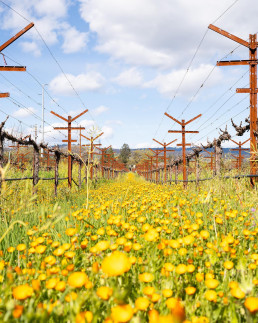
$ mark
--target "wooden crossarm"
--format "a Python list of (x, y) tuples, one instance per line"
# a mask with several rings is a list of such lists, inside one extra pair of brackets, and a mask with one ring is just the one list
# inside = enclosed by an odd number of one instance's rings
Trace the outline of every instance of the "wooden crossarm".
[[(67, 140), (62, 140), (62, 142), (70, 142)], [(77, 140), (71, 140), (71, 142), (77, 142)]]
[(53, 111), (51, 111), (51, 113), (63, 120), (67, 122), (68, 122), (68, 119), (65, 118), (61, 116)]
[(172, 119), (172, 120), (176, 122), (180, 125), (182, 125), (182, 123), (178, 120), (173, 117), (167, 113), (165, 112), (164, 114), (168, 117)]
[(104, 132), (101, 133), (94, 138), (93, 141), (94, 141), (98, 138), (104, 134)]
[(34, 26), (34, 23), (31, 23), (28, 25), (14, 36), (7, 41), (2, 45), (0, 47), (0, 52), (4, 50), (6, 48), (16, 40), (29, 30)]
[(91, 139), (82, 134), (80, 134), (81, 136), (82, 137), (90, 141)]
[[(236, 93), (250, 93), (248, 94), (252, 93), (252, 90), (249, 88), (237, 88), (236, 91)], [(254, 92), (257, 93), (258, 93), (258, 89), (255, 89)]]
[(88, 109), (85, 110), (81, 113), (73, 118), (72, 119), (71, 121), (73, 122), (75, 120), (87, 112), (88, 112)]
[(251, 63), (254, 64), (254, 63), (257, 64), (257, 62), (255, 63), (254, 61), (246, 60), (231, 60), (229, 61), (218, 61), (216, 64), (216, 66), (229, 66), (246, 65), (250, 65)]
[(22, 66), (0, 66), (0, 71), (26, 71), (26, 67)]
[(202, 116), (202, 114), (200, 114), (195, 117), (186, 122), (185, 125), (186, 125), (192, 122), (198, 118)]
[(211, 155), (214, 155), (214, 152), (210, 152), (204, 148), (203, 149), (204, 151)]
[(159, 151), (160, 150), (154, 150), (150, 148), (148, 149), (150, 150), (156, 155), (160, 154), (163, 150)]
[(211, 24), (207, 27), (210, 29), (230, 39), (236, 42), (237, 42), (242, 45), (249, 48), (249, 43), (246, 41), (238, 37), (231, 34), (226, 31), (222, 30), (222, 29), (215, 26)]
[[(191, 146), (191, 144), (190, 143), (186, 143), (185, 146)], [(177, 144), (177, 146), (184, 146), (181, 144)]]
[(0, 93), (0, 98), (8, 97), (11, 95), (8, 93)]
[(237, 145), (238, 145), (240, 144), (232, 139), (229, 139)]
[(250, 139), (249, 137), (247, 140), (242, 143), (241, 142), (241, 146), (248, 142)]
[(176, 139), (166, 144), (166, 147), (170, 145), (176, 141), (178, 140)]
[(179, 130), (168, 130), (169, 133), (199, 133), (199, 131), (189, 131), (183, 130), (185, 131)]
[[(109, 150), (107, 149), (111, 148), (111, 145), (107, 147), (102, 149), (104, 151)], [(96, 147), (99, 149), (101, 148)]]
[[(86, 128), (83, 127), (70, 127), (71, 130), (81, 130), (79, 129), (83, 130)], [(66, 130), (69, 128), (67, 127), (54, 127), (55, 130)]]
[(157, 140), (155, 139), (152, 140), (154, 141), (163, 146), (165, 145), (163, 144)]

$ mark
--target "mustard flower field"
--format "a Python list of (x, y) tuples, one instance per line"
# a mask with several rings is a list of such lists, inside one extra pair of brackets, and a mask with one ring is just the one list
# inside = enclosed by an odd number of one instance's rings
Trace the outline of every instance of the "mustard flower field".
[[(118, 180), (104, 182), (81, 193), (73, 192), (73, 199), (68, 202), (51, 199), (51, 195), (44, 199), (39, 190), (37, 199), (31, 197), (29, 204), (10, 204), (18, 192), (5, 188), (1, 195), (2, 223), (0, 246), (0, 322), (74, 322), (78, 323), (105, 322), (197, 323), (206, 322), (258, 322), (258, 243), (257, 192), (248, 191), (244, 182), (241, 188), (226, 187), (224, 183), (219, 187), (189, 187), (185, 190), (179, 185), (158, 185), (146, 182), (130, 172)], [(42, 203), (49, 204), (44, 209)]]

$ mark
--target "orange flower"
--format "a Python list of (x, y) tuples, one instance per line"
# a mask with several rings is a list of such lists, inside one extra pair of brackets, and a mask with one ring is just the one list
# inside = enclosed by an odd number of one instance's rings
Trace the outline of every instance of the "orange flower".
[(15, 248), (19, 251), (24, 251), (26, 249), (26, 245), (24, 244), (20, 244)]
[(257, 312), (258, 312), (258, 297), (247, 297), (244, 304), (247, 309), (253, 314)]
[(217, 293), (213, 290), (208, 290), (205, 294), (205, 298), (210, 301), (212, 302), (216, 302), (217, 298)]
[(113, 289), (106, 286), (102, 286), (98, 288), (96, 294), (97, 292), (97, 296), (104, 300), (108, 300), (113, 293)]
[(66, 283), (64, 281), (61, 281), (57, 282), (57, 283), (55, 287), (56, 290), (59, 291), (63, 292), (64, 291), (66, 287)]
[(41, 254), (43, 254), (45, 252), (46, 248), (46, 246), (44, 245), (40, 245), (38, 246), (37, 246), (35, 250), (36, 250), (36, 253)]
[(56, 278), (52, 278), (46, 281), (46, 288), (49, 289), (53, 289), (55, 288), (57, 283), (57, 279)]
[(38, 280), (34, 280), (33, 278), (32, 283), (32, 287), (35, 291), (39, 291), (41, 286), (40, 285), (40, 281)]
[(71, 274), (68, 279), (68, 284), (72, 287), (77, 288), (81, 288), (87, 282), (88, 278), (85, 272), (75, 272)]
[(144, 297), (140, 297), (136, 299), (135, 303), (135, 307), (139, 310), (146, 311), (149, 306), (149, 300), (146, 298)]
[(205, 240), (209, 238), (210, 235), (208, 231), (204, 230), (203, 229), (200, 233), (201, 237)]
[(28, 285), (29, 284), (24, 284), (26, 285), (21, 285), (14, 288), (13, 291), (13, 297), (18, 300), (24, 300), (32, 296), (33, 292), (33, 288)]
[(224, 267), (229, 270), (233, 268), (234, 265), (232, 261), (227, 261), (225, 262), (224, 263)]
[(14, 318), (18, 318), (22, 315), (23, 311), (23, 309), (24, 307), (20, 305), (16, 305), (12, 313)]
[(245, 297), (245, 293), (242, 291), (240, 287), (236, 287), (236, 288), (231, 289), (231, 295), (235, 297), (236, 298), (241, 299)]
[(191, 295), (195, 294), (196, 290), (196, 288), (191, 286), (190, 286), (186, 288), (185, 289), (186, 294)]
[(130, 321), (133, 316), (133, 308), (129, 305), (119, 305), (112, 308), (111, 309), (111, 315), (112, 319), (116, 322), (120, 322), (122, 323)]
[(176, 268), (176, 273), (181, 275), (182, 274), (186, 273), (187, 271), (187, 266), (184, 264), (179, 264)]
[(139, 275), (139, 280), (142, 282), (152, 282), (154, 278), (154, 275), (150, 273), (144, 273)]
[(108, 256), (103, 260), (102, 265), (102, 271), (109, 276), (118, 276), (130, 270), (131, 264), (128, 257), (123, 253), (118, 251), (114, 251), (110, 256)]
[(205, 285), (210, 289), (214, 289), (219, 285), (219, 281), (215, 279), (211, 278), (212, 279), (209, 279), (205, 281)]
[(173, 293), (174, 292), (170, 289), (164, 289), (162, 292), (163, 296), (167, 298), (171, 297)]
[(67, 228), (65, 232), (66, 234), (66, 235), (70, 236), (70, 237), (74, 235), (76, 233), (76, 229), (74, 228), (68, 228), (68, 230)]

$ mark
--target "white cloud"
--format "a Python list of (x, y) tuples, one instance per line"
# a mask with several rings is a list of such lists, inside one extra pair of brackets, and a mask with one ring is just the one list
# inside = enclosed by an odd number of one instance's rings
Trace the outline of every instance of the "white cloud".
[[(77, 92), (94, 91), (99, 90), (104, 84), (104, 80), (103, 76), (99, 73), (97, 72), (91, 71), (86, 74), (72, 75), (74, 74), (65, 74)], [(53, 93), (65, 95), (71, 95), (75, 94), (70, 84), (67, 80), (65, 76), (62, 74), (60, 74), (54, 78), (49, 84), (50, 88), (53, 92)]]
[[(150, 88), (154, 88), (162, 94), (171, 97), (177, 88), (185, 73), (185, 70), (175, 70), (170, 73), (164, 74), (160, 74), (150, 81), (145, 83), (143, 87)], [(203, 64), (196, 68), (190, 70), (184, 83), (180, 90), (180, 95), (191, 93), (199, 87), (212, 69), (214, 67), (208, 64), (206, 65)], [(219, 83), (222, 79), (222, 73), (220, 69), (215, 69), (212, 75), (212, 77), (209, 81), (205, 86), (213, 86)]]
[(69, 2), (66, 0), (38, 0), (34, 3), (33, 3), (35, 10), (36, 11), (38, 15), (45, 15), (58, 17), (62, 17), (66, 15), (68, 7)]
[[(28, 19), (28, 21), (33, 21), (37, 29), (42, 36), (45, 42), (49, 45), (54, 45), (58, 43), (60, 34), (62, 36), (63, 40), (62, 48), (65, 53), (73, 53), (84, 49), (86, 46), (88, 38), (88, 33), (79, 31), (68, 23), (68, 8), (73, 3), (69, 0), (39, 0), (35, 1), (27, 0), (20, 1), (14, 0), (10, 0), (10, 4), (15, 10)], [(13, 11), (5, 8), (2, 18), (3, 24), (3, 29), (11, 29), (12, 33), (16, 32), (25, 27), (26, 23), (23, 18), (22, 18)], [(42, 40), (34, 27), (31, 30), (24, 34), (22, 38), (32, 41), (29, 46), (27, 41), (21, 46), (26, 53), (32, 51), (34, 55), (39, 55), (39, 47), (36, 48), (36, 45), (42, 44)]]
[(109, 126), (106, 126), (106, 125), (102, 127), (102, 131), (105, 133), (101, 136), (101, 139), (109, 139), (113, 137), (113, 128)]
[(24, 52), (32, 53), (36, 57), (41, 55), (41, 52), (39, 47), (37, 43), (33, 41), (32, 42), (26, 41), (21, 43), (21, 46)]
[(96, 108), (92, 111), (92, 113), (94, 116), (98, 116), (104, 113), (109, 110), (109, 108), (105, 106), (100, 106)]
[(37, 111), (32, 107), (27, 107), (29, 108), (21, 108), (14, 112), (13, 115), (16, 117), (21, 117), (19, 118), (27, 117), (31, 115)]
[(62, 33), (64, 41), (62, 46), (64, 53), (69, 54), (81, 51), (82, 50), (86, 47), (88, 39), (88, 33), (84, 32), (79, 32), (76, 28), (69, 26)]
[(130, 68), (132, 69), (128, 69), (122, 72), (116, 77), (113, 79), (113, 83), (114, 82), (121, 86), (129, 87), (133, 87), (141, 85), (143, 81), (143, 77), (140, 71), (135, 68)]
[[(166, 68), (174, 67), (179, 63), (187, 65), (203, 35), (208, 25), (221, 15), (233, 2), (233, 0), (216, 1), (210, 0), (197, 0), (193, 1), (185, 0), (164, 0), (160, 1), (152, 0), (80, 0), (81, 5), (80, 10), (82, 18), (89, 24), (91, 31), (97, 34), (98, 42), (96, 49), (100, 52), (109, 54), (112, 58), (122, 60), (127, 63), (135, 65), (142, 65)], [(249, 0), (248, 4), (252, 9), (249, 13), (246, 9), (246, 3), (239, 1), (221, 18), (215, 23), (220, 27), (247, 39), (249, 33), (258, 32), (258, 22), (256, 18), (258, 13), (257, 0)], [(216, 51), (224, 54), (226, 48), (230, 49), (234, 48), (235, 43), (215, 33), (210, 31), (205, 40), (205, 45), (200, 48), (198, 55), (206, 64), (213, 58)], [(238, 22), (241, 21), (241, 30)]]

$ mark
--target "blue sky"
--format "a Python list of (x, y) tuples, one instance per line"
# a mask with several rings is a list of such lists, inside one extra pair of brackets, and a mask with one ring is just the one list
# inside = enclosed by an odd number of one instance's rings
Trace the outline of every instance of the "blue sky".
[[(7, 0), (4, 2), (19, 13), (19, 15), (0, 2), (1, 27), (0, 38), (2, 44), (32, 21), (40, 34), (33, 28), (3, 51), (8, 65), (16, 65), (15, 61), (27, 67), (27, 72), (0, 72), (0, 82), (1, 92), (10, 92), (10, 99), (0, 99), (0, 116), (2, 121), (5, 117), (4, 112), (10, 115), (7, 125), (8, 130), (18, 134), (33, 133), (37, 124), (40, 140), (42, 135), (41, 102), (42, 84), (47, 84), (45, 96), (45, 140), (51, 144), (60, 143), (65, 136), (57, 131), (53, 130), (53, 126), (63, 126), (63, 122), (48, 112), (52, 110), (64, 116), (75, 115), (88, 108), (89, 112), (79, 119), (78, 123), (86, 127), (84, 134), (104, 132), (101, 143), (105, 146), (112, 144), (115, 148), (121, 147), (123, 143), (128, 143), (133, 149), (156, 145), (151, 138), (168, 142), (177, 138), (180, 143), (180, 136), (166, 133), (170, 129), (178, 129), (177, 125), (163, 115), (165, 111), (177, 118), (187, 120), (202, 112), (202, 117), (191, 124), (191, 130), (200, 130), (199, 134), (186, 137), (189, 143), (204, 143), (218, 136), (218, 128), (227, 125), (230, 133), (234, 134), (230, 121), (231, 116), (238, 123), (249, 115), (249, 99), (247, 94), (235, 94), (235, 87), (248, 87), (249, 76), (247, 67), (219, 67), (213, 68), (216, 62), (234, 50), (226, 59), (248, 59), (248, 49), (240, 47), (235, 50), (238, 44), (210, 30), (205, 35), (208, 25), (220, 17), (214, 24), (246, 40), (250, 33), (258, 33), (258, 5), (256, 0), (239, 0), (235, 2), (231, 0), (161, 0), (81, 0), (77, 1), (67, 0)], [(204, 34), (204, 39), (185, 77), (186, 70)], [(76, 95), (66, 78), (67, 77), (79, 96)], [(242, 141), (248, 138), (248, 134), (242, 138), (233, 138)], [(74, 130), (73, 138), (78, 139), (78, 133)], [(60, 71), (59, 63), (66, 76)], [(180, 88), (176, 91), (183, 78)]]

